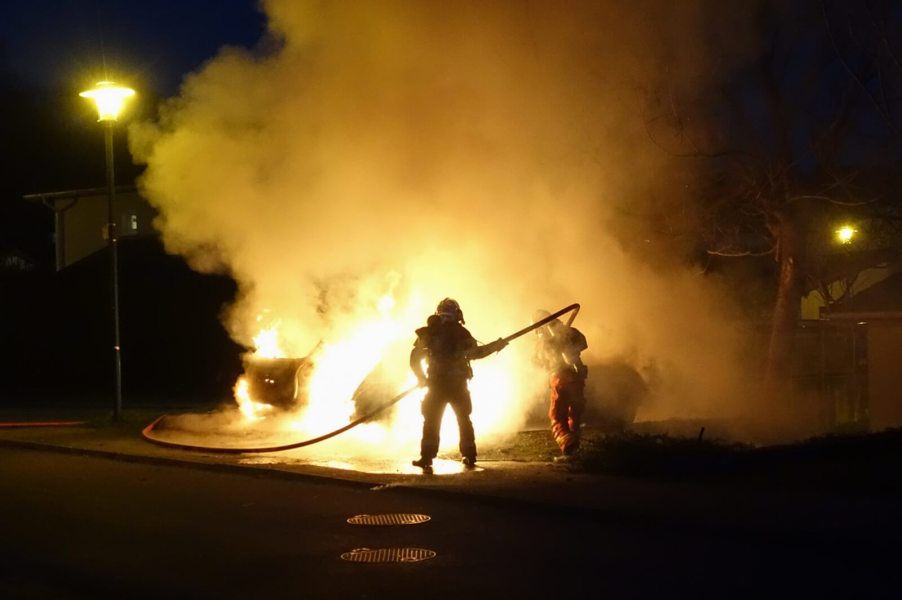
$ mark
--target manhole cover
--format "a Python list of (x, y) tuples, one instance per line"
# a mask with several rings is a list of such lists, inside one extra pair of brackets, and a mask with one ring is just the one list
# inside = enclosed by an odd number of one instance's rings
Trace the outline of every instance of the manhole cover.
[(429, 515), (406, 513), (389, 513), (391, 514), (361, 515), (357, 515), (348, 519), (347, 522), (354, 525), (384, 526), (395, 525), (405, 525), (425, 523), (431, 519)]
[(342, 554), (340, 559), (351, 562), (376, 563), (394, 563), (415, 562), (430, 559), (436, 557), (436, 552), (427, 549), (417, 548), (382, 548), (378, 549), (360, 548)]

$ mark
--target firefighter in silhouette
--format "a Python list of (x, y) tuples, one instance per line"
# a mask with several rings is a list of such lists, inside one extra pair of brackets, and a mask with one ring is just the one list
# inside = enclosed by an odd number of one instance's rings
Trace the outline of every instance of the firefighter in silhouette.
[[(580, 353), (588, 347), (585, 336), (577, 329), (556, 319), (536, 330), (538, 340), (534, 357), (534, 362), (549, 372), (550, 382), (550, 400), (549, 415), (552, 436), (560, 448), (563, 456), (571, 456), (579, 448), (581, 419), (585, 406), (584, 388), (588, 370), (581, 360)], [(534, 323), (551, 316), (548, 311), (538, 310), (533, 317)]]
[(441, 422), (446, 405), (450, 404), (456, 416), (459, 430), (459, 448), (464, 466), (468, 468), (474, 468), (477, 455), (474, 431), (470, 416), (472, 408), (471, 398), (468, 388), (468, 381), (473, 375), (469, 361), (483, 358), (506, 347), (506, 343), (500, 339), (481, 347), (464, 326), (463, 314), (458, 302), (446, 297), (438, 304), (435, 314), (428, 318), (427, 325), (416, 330), (417, 337), (410, 355), (410, 366), (420, 385), (428, 388), (422, 403), (423, 427), (420, 454), (420, 458), (411, 464), (431, 473), (432, 463), (439, 449)]

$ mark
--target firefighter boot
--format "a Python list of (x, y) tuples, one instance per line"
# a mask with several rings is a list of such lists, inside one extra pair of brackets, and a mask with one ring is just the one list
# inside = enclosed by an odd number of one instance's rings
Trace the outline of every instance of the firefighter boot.
[(422, 469), (424, 473), (430, 474), (433, 472), (432, 463), (432, 459), (424, 458), (420, 458), (412, 461), (412, 465), (418, 467)]
[(579, 448), (580, 444), (580, 440), (578, 435), (572, 434), (567, 435), (563, 441), (562, 451), (563, 455), (568, 456), (572, 456), (576, 453)]
[(467, 469), (475, 469), (476, 461), (475, 457), (468, 456), (464, 456), (461, 461), (463, 465)]

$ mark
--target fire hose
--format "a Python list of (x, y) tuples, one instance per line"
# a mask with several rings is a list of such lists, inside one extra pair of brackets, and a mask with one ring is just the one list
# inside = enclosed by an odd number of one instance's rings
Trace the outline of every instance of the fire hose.
[[(392, 406), (417, 389), (418, 385), (404, 390), (366, 414), (337, 429), (323, 435), (298, 442), (272, 446), (258, 447), (232, 447), (204, 446), (175, 442), (156, 437), (154, 433), (156, 427), (164, 421), (168, 415), (162, 415), (142, 430), (142, 435), (145, 440), (158, 445), (176, 449), (224, 454), (265, 453), (289, 450), (311, 445), (324, 441), (345, 432), (358, 425), (371, 419), (382, 411)], [(579, 303), (574, 303), (500, 340), (501, 345), (506, 345), (511, 341), (545, 325), (572, 311), (573, 313), (567, 321), (568, 326), (572, 323), (580, 308)]]
[(80, 426), (85, 424), (85, 421), (26, 421), (20, 422), (0, 422), (0, 429), (13, 428), (42, 427), (59, 427)]

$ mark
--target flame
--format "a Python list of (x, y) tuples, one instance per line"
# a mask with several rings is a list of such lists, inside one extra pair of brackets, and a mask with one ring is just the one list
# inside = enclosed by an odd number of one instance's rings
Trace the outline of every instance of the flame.
[(304, 414), (304, 422), (315, 423), (318, 427), (335, 428), (346, 424), (354, 411), (353, 394), (364, 378), (376, 367), (383, 355), (386, 346), (400, 335), (399, 329), (389, 318), (362, 325), (347, 339), (331, 344), (325, 344), (315, 360), (315, 369), (310, 379), (308, 390), (308, 407)]
[[(320, 435), (347, 425), (355, 416), (354, 394), (362, 382), (382, 362), (401, 368), (391, 371), (393, 379), (382, 384), (398, 393), (415, 385), (416, 379), (407, 367), (407, 353), (411, 345), (397, 343), (411, 339), (415, 324), (423, 322), (418, 294), (414, 293), (405, 306), (401, 306), (391, 292), (379, 297), (365, 317), (351, 318), (344, 325), (342, 338), (322, 344), (312, 356), (314, 368), (307, 381), (305, 399), (297, 414), (290, 415), (285, 425), (292, 432), (310, 435)], [(474, 363), (474, 378), (469, 382), (474, 408), (472, 418), (479, 438), (501, 430), (510, 419), (509, 402), (519, 386), (514, 356), (501, 354)], [(363, 423), (341, 436), (341, 444), (370, 448), (405, 448), (408, 453), (417, 449), (422, 427), (420, 404), (426, 390), (421, 389), (409, 394), (395, 405), (390, 423), (374, 422)], [(235, 385), (235, 397), (241, 413), (248, 422), (260, 421), (273, 407), (250, 398), (246, 378), (242, 376)], [(279, 321), (271, 321), (272, 325), (261, 329), (254, 339), (255, 355), (264, 358), (286, 357), (279, 342)], [(448, 408), (443, 419), (441, 437), (443, 450), (454, 450), (459, 440), (457, 424), (452, 411)]]
[[(278, 319), (273, 319), (271, 314), (272, 310), (265, 308), (256, 317), (256, 322), (261, 324), (261, 328), (257, 335), (253, 337), (253, 342), (255, 350), (253, 355), (259, 358), (285, 358), (287, 355), (280, 343), (279, 330), (282, 322)], [(270, 322), (269, 326), (263, 326), (263, 322)]]
[(253, 422), (264, 418), (265, 413), (270, 412), (273, 407), (268, 404), (256, 402), (250, 397), (249, 388), (249, 384), (245, 376), (243, 376), (238, 379), (234, 388), (234, 396), (238, 404), (239, 410), (248, 422)]
[[(274, 406), (260, 402), (251, 397), (249, 382), (245, 376), (240, 376), (233, 389), (233, 395), (238, 405), (239, 412), (244, 416), (246, 422), (255, 422), (265, 418), (266, 414), (272, 412)], [(278, 328), (281, 322), (275, 321), (274, 325), (262, 329), (253, 337), (254, 349), (253, 356), (260, 358), (284, 358), (286, 354), (279, 341)], [(269, 309), (265, 309), (256, 318), (258, 324), (268, 317)]]
[(394, 297), (390, 294), (386, 294), (378, 301), (378, 309), (381, 314), (385, 315), (389, 313), (395, 307), (396, 303)]
[(284, 358), (286, 354), (279, 343), (279, 337), (277, 327), (261, 330), (253, 339), (255, 350), (254, 355), (260, 358)]

